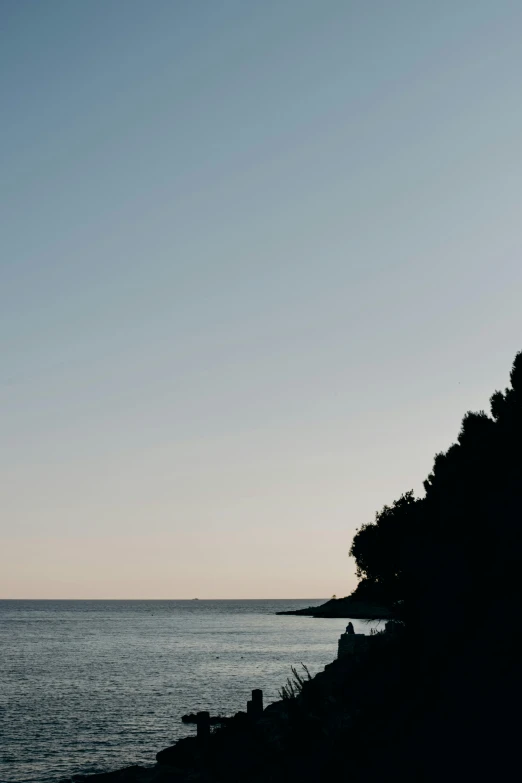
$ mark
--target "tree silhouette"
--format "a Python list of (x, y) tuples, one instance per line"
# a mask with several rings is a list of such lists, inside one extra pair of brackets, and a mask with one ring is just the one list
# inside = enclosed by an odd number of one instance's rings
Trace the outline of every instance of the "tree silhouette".
[(436, 454), (431, 472), (424, 483), (425, 497), (415, 498), (410, 491), (378, 513), (374, 523), (363, 525), (354, 538), (351, 549), (357, 565), (357, 574), (362, 580), (359, 591), (368, 589), (412, 626), (428, 626), (442, 616), (455, 632), (459, 626), (464, 633), (467, 627), (499, 612), (499, 601), (514, 612), (518, 607), (517, 573), (522, 563), (522, 352), (515, 357), (510, 376), (511, 386), (503, 392), (497, 391), (491, 397), (491, 417), (483, 411), (465, 413), (456, 442), (444, 453)]

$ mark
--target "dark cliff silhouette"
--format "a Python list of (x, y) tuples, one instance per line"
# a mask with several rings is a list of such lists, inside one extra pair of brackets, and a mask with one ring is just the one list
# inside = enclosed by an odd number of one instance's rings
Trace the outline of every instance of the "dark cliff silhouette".
[[(364, 525), (355, 536), (351, 550), (356, 561), (362, 589), (366, 589), (404, 623), (407, 650), (418, 684), (419, 721), (396, 744), (404, 750), (403, 763), (415, 761), (428, 779), (436, 770), (444, 776), (444, 763), (449, 771), (459, 769), (466, 779), (482, 779), (488, 773), (497, 777), (515, 761), (513, 753), (519, 721), (512, 708), (520, 698), (520, 651), (522, 539), (522, 352), (515, 357), (510, 376), (511, 385), (503, 392), (495, 391), (490, 400), (491, 414), (467, 412), (456, 442), (444, 453), (436, 455), (432, 471), (424, 482), (425, 496), (416, 499), (410, 491), (378, 513), (374, 524)], [(404, 676), (406, 690), (413, 680)], [(426, 769), (428, 758), (432, 763), (432, 770)], [(404, 699), (404, 713), (408, 708), (408, 699)]]
[(102, 779), (141, 782), (180, 781), (266, 783), (334, 781), (366, 782), (384, 779), (417, 782), (505, 780), (518, 768), (519, 710), (521, 691), (519, 626), (521, 620), (522, 512), (522, 352), (514, 359), (509, 388), (491, 397), (491, 413), (466, 413), (456, 444), (436, 457), (421, 499), (408, 492), (377, 514), (375, 522), (361, 527), (351, 544), (361, 582), (352, 597), (382, 605), (397, 620), (388, 624), (391, 632), (369, 635), (358, 651), (338, 659), (310, 681), (299, 678), (298, 687), (285, 689), (282, 699), (255, 716), (241, 712), (203, 742), (191, 737), (158, 754), (159, 767), (150, 771), (135, 768)]

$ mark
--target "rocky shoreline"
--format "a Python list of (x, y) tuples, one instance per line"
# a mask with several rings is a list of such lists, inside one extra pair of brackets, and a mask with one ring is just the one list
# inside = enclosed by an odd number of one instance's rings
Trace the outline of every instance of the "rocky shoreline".
[(391, 611), (383, 607), (373, 603), (348, 596), (343, 598), (333, 598), (319, 606), (296, 610), (277, 612), (278, 615), (288, 615), (307, 616), (319, 618), (325, 618), (375, 620), (387, 620), (393, 617)]
[(313, 678), (300, 680), (294, 695), (275, 702), (263, 709), (261, 690), (253, 691), (252, 700), (247, 703), (247, 709), (225, 719), (221, 716), (213, 720), (208, 713), (197, 713), (197, 735), (181, 739), (173, 745), (156, 753), (156, 766), (148, 767), (134, 765), (112, 772), (90, 775), (75, 775), (62, 783), (190, 783), (255, 783), (328, 780), (337, 762), (335, 750), (342, 734), (356, 726), (364, 709), (365, 682), (375, 687), (375, 671), (387, 671), (381, 663), (384, 655), (389, 659), (400, 635), (383, 632), (363, 637), (364, 645), (355, 645), (348, 655), (344, 655), (329, 664)]

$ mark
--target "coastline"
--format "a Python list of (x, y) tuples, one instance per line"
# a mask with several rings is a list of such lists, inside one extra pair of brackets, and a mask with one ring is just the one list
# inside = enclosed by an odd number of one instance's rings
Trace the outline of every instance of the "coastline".
[(347, 596), (348, 597), (331, 599), (320, 606), (310, 607), (302, 609), (277, 612), (276, 615), (287, 615), (306, 616), (320, 618), (352, 619), (365, 620), (386, 620), (393, 619), (393, 613), (384, 607), (372, 603)]
[[(213, 716), (231, 716), (244, 709), (251, 690), (257, 686), (264, 689), (265, 705), (279, 699), (278, 690), (290, 673), (290, 664), (306, 663), (315, 674), (334, 658), (337, 638), (347, 624), (341, 620), (311, 624), (307, 617), (277, 618), (276, 612), (325, 603), (325, 597), (302, 599), (214, 601), (196, 601), (0, 602), (0, 621), (6, 632), (3, 639), (3, 694), (10, 697), (9, 719), (3, 722), (0, 781), (61, 781), (73, 774), (93, 775), (133, 765), (152, 766), (157, 751), (196, 731), (181, 718), (198, 710), (210, 710)], [(46, 665), (27, 667), (27, 679), (18, 678), (18, 648), (38, 638), (40, 661)], [(39, 693), (46, 711), (34, 710), (28, 691)], [(361, 624), (353, 623), (362, 634), (370, 631)]]
[(335, 659), (310, 679), (303, 678), (294, 696), (287, 696), (255, 711), (249, 701), (247, 708), (220, 722), (214, 731), (209, 731), (213, 719), (205, 713), (207, 726), (202, 732), (198, 726), (197, 735), (183, 738), (156, 754), (157, 764), (151, 767), (135, 765), (108, 772), (91, 775), (74, 775), (61, 783), (190, 783), (220, 783), (226, 781), (261, 783), (265, 781), (313, 781), (328, 778), (338, 761), (331, 754), (331, 744), (341, 733), (355, 726), (361, 711), (357, 689), (363, 693), (373, 691), (376, 668), (384, 672), (383, 659), (394, 658), (394, 648), (401, 637), (397, 633), (380, 633), (364, 636), (365, 644), (352, 654)]

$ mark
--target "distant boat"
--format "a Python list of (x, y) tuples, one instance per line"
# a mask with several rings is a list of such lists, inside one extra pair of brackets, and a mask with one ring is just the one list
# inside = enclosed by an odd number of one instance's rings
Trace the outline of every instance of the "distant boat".
[(200, 599), (196, 598), (191, 599), (197, 601)]

